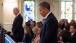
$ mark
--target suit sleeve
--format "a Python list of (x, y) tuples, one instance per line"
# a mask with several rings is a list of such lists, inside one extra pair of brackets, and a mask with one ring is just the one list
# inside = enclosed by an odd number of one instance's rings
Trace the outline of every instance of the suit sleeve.
[(17, 22), (15, 27), (13, 28), (16, 28), (12, 31), (14, 35), (19, 29), (21, 29), (22, 24), (23, 20), (22, 18), (19, 18)]
[(49, 20), (49, 21), (46, 25), (45, 35), (43, 40), (42, 43), (48, 43), (52, 41), (50, 40), (54, 38), (52, 37), (56, 34), (57, 28), (56, 29), (57, 26), (53, 20)]

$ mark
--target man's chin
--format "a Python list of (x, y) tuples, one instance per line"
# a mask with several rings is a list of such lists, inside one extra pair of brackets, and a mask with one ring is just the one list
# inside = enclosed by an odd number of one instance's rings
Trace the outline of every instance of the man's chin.
[(42, 17), (46, 17), (44, 16), (42, 15)]

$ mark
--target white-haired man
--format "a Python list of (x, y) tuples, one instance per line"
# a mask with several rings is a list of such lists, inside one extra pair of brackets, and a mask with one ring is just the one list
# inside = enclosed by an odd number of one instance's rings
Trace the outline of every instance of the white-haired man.
[(10, 37), (11, 35), (13, 39), (17, 42), (21, 42), (23, 37), (24, 32), (22, 24), (23, 23), (23, 19), (20, 13), (19, 14), (19, 9), (15, 7), (13, 10), (14, 15), (16, 16), (13, 23), (12, 27), (12, 31), (10, 35)]

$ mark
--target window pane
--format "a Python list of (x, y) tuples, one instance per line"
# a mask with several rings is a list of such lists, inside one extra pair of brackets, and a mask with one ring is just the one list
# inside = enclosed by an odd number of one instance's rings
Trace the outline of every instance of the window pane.
[(65, 2), (61, 2), (61, 19), (65, 19)]
[(76, 13), (76, 3), (75, 1), (74, 10)]
[(30, 21), (34, 20), (34, 1), (24, 1), (24, 22), (27, 22), (29, 19)]
[[(76, 2), (75, 2), (75, 5), (74, 5), (74, 14), (75, 14), (74, 19), (76, 20)], [(76, 1), (76, 0), (75, 0)]]
[(76, 19), (76, 13), (74, 17), (75, 17), (75, 21)]
[(69, 23), (72, 19), (72, 14), (66, 14), (66, 18), (68, 21)]
[(72, 2), (66, 2), (66, 13), (72, 13)]
[(65, 19), (65, 14), (63, 12), (61, 15), (61, 19)]
[(65, 2), (61, 2), (61, 12), (65, 12)]

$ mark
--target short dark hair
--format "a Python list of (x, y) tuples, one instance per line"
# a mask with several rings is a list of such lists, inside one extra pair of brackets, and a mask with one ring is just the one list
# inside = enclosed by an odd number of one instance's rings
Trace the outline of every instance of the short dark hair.
[(34, 27), (36, 25), (36, 21), (31, 21), (34, 23)]
[(71, 38), (71, 35), (69, 31), (65, 30), (63, 30), (62, 32), (61, 30), (60, 36), (62, 37), (62, 41), (65, 42), (69, 42)]
[(76, 28), (76, 24), (72, 24), (69, 26), (73, 26), (75, 30)]
[(70, 25), (68, 25), (64, 27), (68, 32), (70, 28)]
[(26, 26), (30, 27), (30, 22), (25, 22)]
[(43, 2), (38, 5), (44, 8), (48, 8), (46, 9), (50, 10), (50, 4), (47, 2)]

